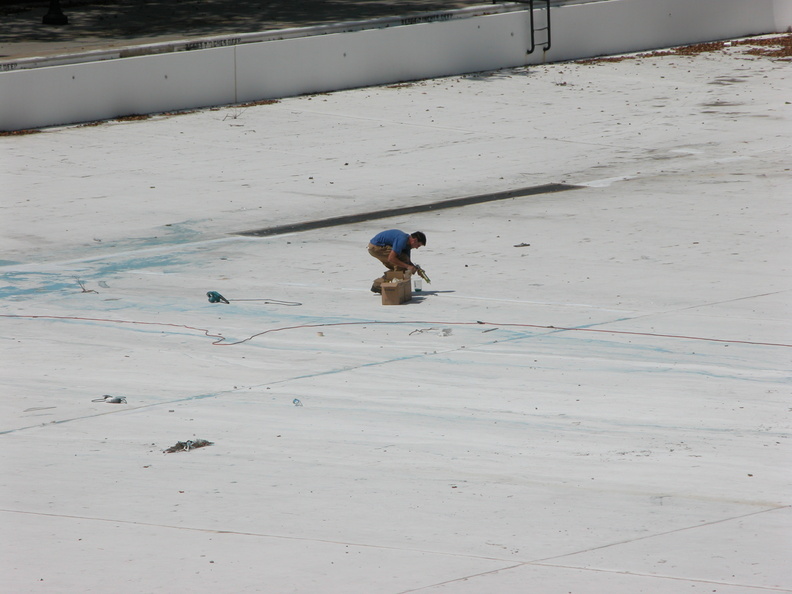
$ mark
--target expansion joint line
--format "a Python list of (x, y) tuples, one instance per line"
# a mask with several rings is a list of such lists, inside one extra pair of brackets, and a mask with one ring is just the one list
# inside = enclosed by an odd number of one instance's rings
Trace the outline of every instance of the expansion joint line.
[(429, 587), (433, 588), (525, 567), (544, 567), (609, 574), (626, 575), (684, 582), (689, 583), (700, 583), (734, 587), (749, 588), (753, 590), (764, 590), (772, 592), (792, 592), (792, 589), (753, 585), (739, 584), (713, 580), (615, 570), (554, 563), (548, 562), (556, 559), (560, 559), (599, 550), (663, 536), (741, 519), (765, 513), (788, 509), (792, 506), (780, 506), (741, 515), (659, 533), (621, 541), (540, 560), (523, 562), (474, 574), (467, 575), (431, 585), (399, 592), (399, 594), (408, 594), (422, 591)]
[(729, 522), (767, 513), (791, 508), (792, 506), (786, 505), (782, 505), (726, 518), (711, 521), (648, 535), (607, 544), (543, 559), (536, 560), (530, 563), (537, 565), (554, 565), (548, 562), (559, 559), (590, 552), (609, 548), (664, 536), (672, 534), (694, 530), (700, 528)]

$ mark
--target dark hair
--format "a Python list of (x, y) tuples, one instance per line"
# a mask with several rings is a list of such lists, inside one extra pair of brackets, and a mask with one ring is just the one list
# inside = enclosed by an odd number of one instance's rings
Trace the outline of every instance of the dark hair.
[(412, 232), (411, 236), (418, 240), (423, 246), (426, 246), (426, 237), (424, 233), (420, 231), (417, 231), (413, 233)]

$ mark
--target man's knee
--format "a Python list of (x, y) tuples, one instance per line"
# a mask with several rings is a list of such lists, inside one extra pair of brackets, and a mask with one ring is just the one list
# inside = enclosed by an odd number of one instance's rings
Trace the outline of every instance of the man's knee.
[(393, 267), (388, 261), (388, 257), (391, 250), (391, 246), (377, 246), (369, 243), (368, 250), (369, 254), (373, 257), (377, 259), (387, 267), (387, 268), (392, 269)]

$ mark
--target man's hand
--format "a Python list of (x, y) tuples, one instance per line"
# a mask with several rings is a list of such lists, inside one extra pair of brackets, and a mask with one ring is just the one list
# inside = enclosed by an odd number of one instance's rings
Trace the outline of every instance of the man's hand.
[(431, 281), (426, 273), (421, 267), (416, 265), (416, 273), (425, 281), (429, 284), (431, 284)]

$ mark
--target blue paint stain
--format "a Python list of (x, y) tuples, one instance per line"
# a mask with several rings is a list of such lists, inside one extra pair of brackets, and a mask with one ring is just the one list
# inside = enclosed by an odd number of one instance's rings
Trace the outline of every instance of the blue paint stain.
[(115, 261), (99, 261), (92, 264), (97, 268), (89, 275), (85, 275), (86, 278), (100, 278), (119, 273), (153, 268), (162, 269), (163, 273), (168, 274), (168, 269), (179, 265), (184, 262), (180, 259), (169, 254), (167, 255), (154, 255), (146, 257), (137, 257)]
[[(66, 292), (71, 293), (76, 286), (78, 292), (82, 290), (74, 273), (47, 273), (25, 271), (21, 272), (8, 272), (0, 275), (0, 299), (24, 299), (39, 295)], [(168, 269), (183, 263), (181, 259), (171, 254), (138, 257), (114, 256), (110, 253), (106, 258), (98, 257), (95, 261), (88, 260), (81, 263), (85, 268), (79, 272), (79, 279), (84, 281), (99, 280), (113, 274), (155, 268), (162, 269), (167, 275)], [(89, 253), (106, 252), (110, 249), (132, 252), (136, 250), (189, 244), (202, 236), (192, 226), (200, 221), (183, 221), (163, 226), (161, 235), (95, 244), (89, 247)], [(0, 260), (0, 266), (24, 266), (24, 262)]]
[(28, 298), (45, 294), (68, 291), (81, 290), (74, 278), (66, 279), (63, 274), (49, 273), (11, 272), (2, 274), (2, 281), (9, 284), (0, 285), (0, 299), (13, 299)]
[(190, 226), (201, 223), (197, 220), (189, 220), (163, 226), (159, 235), (153, 236), (113, 240), (92, 245), (88, 248), (93, 252), (111, 250), (130, 251), (191, 243), (202, 238), (203, 234)]
[(0, 299), (22, 300), (44, 295), (61, 294), (72, 294), (96, 290), (98, 281), (120, 273), (149, 269), (157, 269), (167, 274), (168, 270), (179, 266), (185, 262), (177, 256), (169, 254), (123, 258), (113, 261), (104, 260), (83, 264), (86, 268), (78, 272), (58, 273), (24, 271), (16, 272), (7, 272), (0, 275)]

